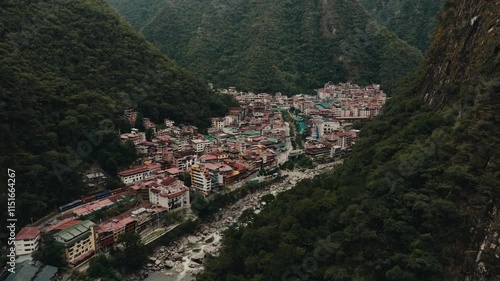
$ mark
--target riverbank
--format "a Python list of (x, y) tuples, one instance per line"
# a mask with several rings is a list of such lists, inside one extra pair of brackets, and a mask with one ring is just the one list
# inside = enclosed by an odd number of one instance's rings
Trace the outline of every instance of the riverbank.
[(219, 249), (221, 245), (221, 235), (224, 230), (228, 228), (231, 224), (238, 223), (238, 219), (245, 210), (250, 209), (255, 213), (259, 213), (261, 209), (265, 207), (265, 202), (260, 201), (262, 197), (269, 194), (275, 195), (290, 189), (299, 181), (307, 178), (311, 178), (339, 164), (339, 162), (320, 165), (313, 169), (286, 171), (282, 172), (283, 176), (288, 176), (285, 180), (279, 183), (271, 183), (265, 188), (254, 193), (249, 194), (237, 202), (219, 210), (215, 216), (215, 219), (203, 224), (197, 232), (189, 236), (181, 237), (176, 241), (172, 242), (169, 246), (161, 246), (157, 248), (151, 256), (151, 261), (142, 272), (148, 274), (146, 281), (185, 281), (194, 280), (195, 274), (203, 271), (203, 262), (206, 255), (217, 255)]

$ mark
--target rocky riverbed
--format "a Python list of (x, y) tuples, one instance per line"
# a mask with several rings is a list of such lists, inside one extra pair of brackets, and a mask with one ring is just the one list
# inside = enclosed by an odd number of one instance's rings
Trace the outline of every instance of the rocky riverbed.
[(335, 163), (322, 165), (314, 169), (298, 171), (286, 171), (282, 174), (290, 176), (281, 183), (276, 183), (263, 190), (248, 195), (234, 204), (228, 206), (220, 211), (217, 215), (217, 219), (214, 221), (202, 226), (199, 232), (189, 236), (181, 238), (177, 241), (168, 246), (162, 246), (156, 249), (145, 269), (141, 273), (142, 277), (147, 275), (146, 281), (186, 281), (195, 280), (194, 275), (203, 270), (203, 261), (207, 255), (211, 255), (216, 256), (221, 245), (221, 233), (232, 224), (237, 223), (240, 216), (246, 209), (252, 209), (256, 214), (265, 206), (265, 202), (261, 202), (261, 197), (268, 194), (276, 195), (293, 187), (295, 183), (303, 179), (313, 177), (328, 168), (334, 167)]

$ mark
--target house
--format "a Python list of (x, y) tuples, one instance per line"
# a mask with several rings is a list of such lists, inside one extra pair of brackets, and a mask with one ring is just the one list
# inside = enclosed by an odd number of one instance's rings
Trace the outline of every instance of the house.
[(23, 228), (22, 228), (20, 232), (16, 235), (15, 240), (16, 255), (18, 256), (30, 254), (38, 249), (41, 237), (40, 232), (40, 227), (28, 226)]

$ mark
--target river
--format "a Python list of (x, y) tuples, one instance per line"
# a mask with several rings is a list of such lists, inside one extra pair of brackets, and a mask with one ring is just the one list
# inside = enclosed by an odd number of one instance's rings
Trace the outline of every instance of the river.
[(168, 246), (161, 246), (155, 250), (150, 263), (147, 267), (149, 275), (144, 281), (189, 281), (194, 280), (194, 275), (203, 270), (203, 261), (206, 254), (216, 255), (221, 244), (221, 233), (230, 225), (237, 222), (237, 220), (244, 210), (252, 208), (256, 214), (266, 205), (260, 200), (263, 195), (270, 194), (276, 195), (291, 188), (299, 181), (306, 178), (310, 178), (338, 164), (338, 162), (321, 165), (313, 169), (292, 171), (283, 171), (282, 174), (290, 176), (284, 182), (271, 184), (267, 189), (248, 195), (237, 202), (222, 209), (218, 214), (217, 220), (202, 226), (198, 233), (182, 238)]

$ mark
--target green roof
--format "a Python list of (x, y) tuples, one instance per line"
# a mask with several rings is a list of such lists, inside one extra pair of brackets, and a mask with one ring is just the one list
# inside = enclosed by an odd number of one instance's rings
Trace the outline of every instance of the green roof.
[(215, 136), (208, 134), (203, 136), (205, 137), (205, 138), (209, 140), (216, 140), (217, 139), (216, 136)]
[(48, 265), (43, 268), (42, 267), (42, 271), (38, 273), (36, 279), (35, 277), (34, 281), (50, 281), (54, 276), (57, 273), (58, 269), (57, 267), (53, 267), (53, 266)]
[(243, 135), (252, 136), (257, 136), (261, 134), (260, 132), (254, 131), (246, 131), (242, 133)]
[(16, 264), (15, 273), (12, 273), (4, 280), (9, 281), (21, 281), (32, 280), (39, 268), (34, 266), (25, 261)]
[(266, 139), (274, 143), (278, 143), (280, 140), (281, 139), (275, 138), (268, 138)]
[(89, 220), (85, 220), (65, 230), (61, 231), (54, 235), (54, 238), (56, 238), (56, 240), (61, 240), (65, 242), (68, 242), (86, 232), (93, 226), (96, 224)]

